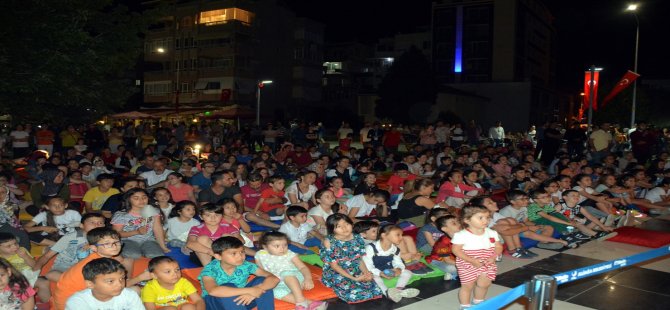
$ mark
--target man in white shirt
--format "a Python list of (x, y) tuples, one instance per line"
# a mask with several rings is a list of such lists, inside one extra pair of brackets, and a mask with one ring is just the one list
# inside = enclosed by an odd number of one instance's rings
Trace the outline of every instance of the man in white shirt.
[(446, 144), (450, 134), (450, 130), (448, 126), (445, 125), (443, 121), (438, 121), (435, 128), (434, 133), (436, 137), (437, 144), (437, 148), (440, 149)]
[(166, 182), (167, 176), (174, 171), (165, 168), (166, 164), (163, 160), (156, 160), (153, 164), (153, 170), (145, 172), (139, 175), (139, 177), (146, 180), (148, 188), (164, 187)]
[(489, 136), (493, 141), (493, 147), (502, 147), (504, 144), (505, 133), (500, 121), (497, 121), (494, 126), (489, 129)]
[(369, 142), (370, 142), (370, 138), (368, 137), (368, 133), (371, 128), (371, 124), (369, 123), (365, 123), (364, 127), (360, 129), (359, 133), (360, 137), (360, 141), (362, 145), (364, 145)]

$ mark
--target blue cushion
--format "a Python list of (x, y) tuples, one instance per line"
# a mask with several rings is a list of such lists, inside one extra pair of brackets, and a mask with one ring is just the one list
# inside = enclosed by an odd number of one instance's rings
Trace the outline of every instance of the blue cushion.
[(177, 262), (181, 269), (184, 269), (202, 267), (197, 264), (193, 263), (190, 259), (188, 255), (184, 255), (181, 251), (181, 248), (177, 247), (168, 247), (171, 251), (165, 255), (172, 258)]

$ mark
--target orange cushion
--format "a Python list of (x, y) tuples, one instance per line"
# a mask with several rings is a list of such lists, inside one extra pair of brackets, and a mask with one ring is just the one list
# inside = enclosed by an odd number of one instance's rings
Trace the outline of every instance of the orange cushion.
[(195, 268), (185, 269), (181, 270), (182, 274), (182, 276), (188, 280), (195, 286), (198, 291), (198, 295), (202, 295), (202, 291), (200, 282), (198, 281), (198, 277), (201, 272), (203, 268), (204, 267), (198, 267), (200, 268)]
[(148, 264), (150, 260), (150, 259), (145, 257), (141, 257), (141, 258), (136, 259), (133, 264), (133, 270), (130, 278), (133, 278), (138, 276), (148, 268)]
[[(310, 271), (314, 284), (314, 288), (310, 290), (304, 292), (304, 296), (309, 299), (323, 301), (337, 297), (333, 290), (325, 286), (321, 281), (322, 273), (322, 269), (319, 267), (307, 264), (306, 265)], [(275, 300), (275, 310), (290, 310), (295, 309), (295, 304), (293, 304), (276, 299)]]
[[(45, 276), (47, 272), (51, 271), (55, 262), (57, 255), (55, 255), (50, 259), (48, 260), (46, 264), (42, 267), (40, 274), (40, 276)], [(38, 259), (38, 257), (35, 257), (35, 259)]]

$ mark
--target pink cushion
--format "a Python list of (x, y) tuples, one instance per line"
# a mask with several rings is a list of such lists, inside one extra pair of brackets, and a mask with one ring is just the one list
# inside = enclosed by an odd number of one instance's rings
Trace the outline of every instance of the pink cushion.
[(632, 227), (625, 226), (614, 230), (619, 233), (617, 236), (607, 239), (608, 241), (632, 244), (652, 248), (657, 248), (665, 245), (670, 244), (670, 233), (648, 230)]

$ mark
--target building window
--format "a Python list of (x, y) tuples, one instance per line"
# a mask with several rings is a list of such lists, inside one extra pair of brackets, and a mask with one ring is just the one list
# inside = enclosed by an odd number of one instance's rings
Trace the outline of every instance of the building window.
[(165, 95), (171, 92), (171, 82), (169, 81), (160, 81), (158, 82), (146, 82), (145, 84), (144, 91), (145, 95)]
[(183, 82), (185, 83), (181, 83), (181, 87), (180, 91), (181, 93), (185, 93), (189, 92), (190, 84), (187, 82)]
[(243, 24), (250, 25), (255, 15), (254, 13), (244, 10), (236, 8), (226, 8), (228, 9), (223, 9), (201, 12), (200, 14), (199, 23), (204, 24), (208, 26), (226, 23), (232, 20), (236, 20), (243, 23)]
[(304, 52), (302, 47), (296, 47), (294, 50), (294, 59), (303, 59), (304, 57), (303, 51)]

